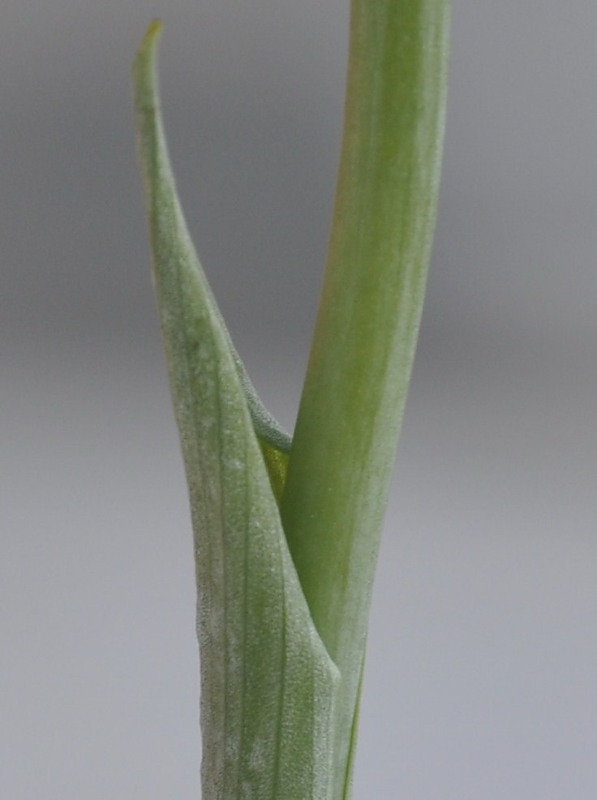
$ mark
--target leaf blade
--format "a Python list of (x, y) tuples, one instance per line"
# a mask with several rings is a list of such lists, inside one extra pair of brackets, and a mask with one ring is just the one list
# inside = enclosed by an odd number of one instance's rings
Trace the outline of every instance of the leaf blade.
[(450, 0), (352, 0), (349, 58), (343, 144), (325, 278), (281, 506), (284, 529), (314, 622), (344, 679), (338, 704), (335, 800), (346, 798), (361, 666), (363, 658), (371, 590), (381, 526), (418, 333), (437, 204), (444, 123)]
[(134, 67), (135, 104), (140, 159), (143, 172), (153, 252), (153, 274), (174, 404), (189, 486), (194, 535), (198, 593), (198, 634), (201, 656), (201, 719), (203, 742), (202, 786), (204, 800), (258, 799), (263, 800), (329, 800), (332, 774), (333, 709), (339, 675), (314, 626), (287, 547), (277, 506), (251, 416), (247, 396), (233, 348), (191, 242), (177, 198), (162, 127), (155, 71), (156, 48), (161, 26), (153, 22), (141, 46)]

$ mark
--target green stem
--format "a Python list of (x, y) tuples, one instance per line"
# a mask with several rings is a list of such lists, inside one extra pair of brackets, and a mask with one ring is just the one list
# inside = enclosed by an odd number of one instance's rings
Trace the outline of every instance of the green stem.
[(337, 784), (333, 800), (346, 796), (351, 729), (357, 705), (359, 677), (379, 535), (418, 332), (436, 212), (444, 122), (449, 20), (449, 0), (353, 0), (344, 136), (327, 267), (311, 353), (290, 459), (281, 510), (284, 530), (315, 625), (342, 676), (336, 748)]

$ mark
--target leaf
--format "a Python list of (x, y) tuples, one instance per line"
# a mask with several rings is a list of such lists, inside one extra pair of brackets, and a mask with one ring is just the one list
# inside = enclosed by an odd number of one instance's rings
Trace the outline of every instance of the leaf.
[(342, 676), (338, 703), (335, 800), (347, 797), (371, 592), (383, 516), (418, 333), (436, 213), (444, 125), (450, 0), (352, 0), (350, 49), (343, 142), (328, 259), (316, 327), (290, 457), (281, 508), (284, 530), (315, 625)]
[(156, 48), (161, 26), (157, 21), (151, 25), (137, 55), (134, 68), (135, 103), (140, 159), (144, 179), (153, 255), (153, 273), (172, 392), (190, 492), (198, 590), (198, 634), (201, 658), (201, 721), (203, 745), (202, 782), (204, 800), (329, 800), (331, 790), (334, 699), (339, 675), (315, 629), (289, 553), (262, 452), (284, 453), (283, 444), (267, 416), (258, 438), (254, 428), (245, 387), (236, 356), (189, 237), (176, 194), (162, 128), (155, 74)]

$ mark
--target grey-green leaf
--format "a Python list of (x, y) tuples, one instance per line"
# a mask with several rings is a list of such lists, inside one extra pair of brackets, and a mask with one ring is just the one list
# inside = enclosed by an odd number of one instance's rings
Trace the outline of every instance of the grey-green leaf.
[(136, 115), (140, 157), (145, 186), (153, 255), (153, 272), (174, 403), (190, 490), (199, 599), (198, 626), (201, 660), (203, 764), (202, 769), (203, 800), (328, 800), (332, 783), (333, 708), (339, 675), (314, 627), (286, 544), (276, 501), (261, 449), (285, 450), (255, 431), (246, 394), (232, 347), (191, 242), (176, 195), (161, 123), (155, 73), (155, 53), (161, 25), (153, 22), (136, 57), (134, 72)]

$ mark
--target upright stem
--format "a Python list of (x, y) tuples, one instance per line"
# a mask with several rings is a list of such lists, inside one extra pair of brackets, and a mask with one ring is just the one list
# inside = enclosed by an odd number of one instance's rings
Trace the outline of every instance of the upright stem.
[(349, 57), (344, 133), (336, 199), (324, 284), (290, 460), (281, 511), (284, 530), (315, 625), (342, 677), (336, 746), (336, 772), (339, 777), (333, 800), (347, 796), (351, 733), (356, 711), (370, 597), (380, 529), (417, 338), (435, 219), (444, 124), (450, 0), (352, 0)]

